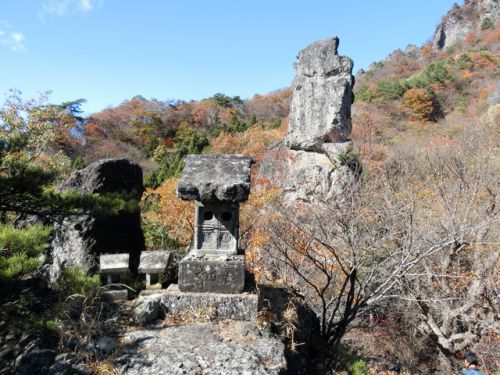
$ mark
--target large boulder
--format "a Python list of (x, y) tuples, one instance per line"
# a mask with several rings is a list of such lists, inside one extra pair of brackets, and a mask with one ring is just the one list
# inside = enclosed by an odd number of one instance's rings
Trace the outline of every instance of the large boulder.
[(289, 119), (289, 129), (286, 138), (286, 143), (289, 148), (310, 151), (320, 151), (323, 143), (341, 142), (347, 140), (350, 134), (352, 126), (351, 119), (351, 105), (353, 101), (353, 92), (354, 78), (352, 74), (353, 62), (349, 57), (339, 56), (337, 52), (339, 39), (336, 37), (315, 42), (299, 52), (298, 61), (295, 65), (296, 76), (292, 84), (293, 97), (291, 103)]
[[(54, 282), (59, 276), (62, 269), (71, 266), (79, 266), (91, 272), (96, 271), (100, 254), (107, 253), (130, 253), (130, 270), (135, 273), (139, 264), (140, 254), (145, 248), (144, 238), (140, 223), (140, 212), (123, 212), (117, 215), (104, 217), (91, 215), (71, 216), (55, 223), (49, 258), (49, 279)], [(65, 181), (59, 185), (58, 192), (70, 191), (83, 194), (102, 194), (120, 192), (124, 192), (133, 198), (139, 200), (143, 192), (143, 186), (142, 169), (137, 165), (125, 159), (108, 159), (95, 162), (75, 173)]]

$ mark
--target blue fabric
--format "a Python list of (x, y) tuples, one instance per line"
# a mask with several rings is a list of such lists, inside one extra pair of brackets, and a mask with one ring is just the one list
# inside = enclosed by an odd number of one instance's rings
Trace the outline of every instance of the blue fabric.
[(466, 369), (460, 372), (459, 375), (486, 375), (483, 372), (476, 368), (468, 368), (470, 369)]

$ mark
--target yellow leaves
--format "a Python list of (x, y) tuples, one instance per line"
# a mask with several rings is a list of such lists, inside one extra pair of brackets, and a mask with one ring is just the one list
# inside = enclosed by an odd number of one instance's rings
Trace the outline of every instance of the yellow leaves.
[(159, 162), (167, 155), (168, 151), (167, 147), (163, 144), (161, 144), (157, 146), (153, 152), (153, 159), (157, 162)]
[(156, 189), (148, 189), (143, 196), (143, 204), (151, 204), (155, 209), (143, 213), (146, 219), (157, 225), (165, 227), (170, 238), (176, 240), (182, 246), (188, 246), (192, 237), (194, 213), (194, 204), (190, 201), (184, 201), (176, 197), (175, 191), (176, 179), (173, 178), (165, 181), (163, 185)]
[(236, 153), (248, 155), (258, 161), (262, 160), (267, 150), (267, 146), (271, 143), (283, 139), (285, 131), (284, 128), (284, 123), (278, 129), (263, 129), (259, 126), (254, 126), (246, 130), (245, 132), (236, 134), (229, 134), (223, 133), (217, 138), (212, 141), (210, 153), (220, 153), (224, 154), (229, 153)]
[(422, 121), (423, 120), (429, 120), (434, 109), (431, 96), (425, 89), (413, 88), (406, 91), (403, 96), (404, 104), (406, 107), (412, 110), (414, 117), (414, 119)]

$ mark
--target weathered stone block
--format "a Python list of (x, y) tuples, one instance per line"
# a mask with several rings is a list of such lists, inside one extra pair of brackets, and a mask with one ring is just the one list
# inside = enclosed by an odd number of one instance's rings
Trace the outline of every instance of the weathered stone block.
[(191, 253), (186, 256), (179, 264), (179, 289), (183, 292), (238, 293), (242, 292), (244, 288), (245, 274), (244, 259), (244, 255), (224, 256), (201, 256)]
[(128, 300), (128, 292), (125, 288), (121, 290), (111, 290), (103, 292), (101, 296), (103, 300), (109, 302), (124, 301)]
[(187, 155), (185, 159), (185, 165), (182, 176), (177, 185), (177, 196), (182, 199), (187, 200), (194, 200), (206, 202), (242, 202), (247, 200), (250, 192), (250, 166), (253, 161), (251, 158), (241, 155)]
[(185, 293), (179, 290), (179, 286), (173, 283), (161, 297), (162, 304), (167, 314), (184, 314), (201, 309), (212, 309), (216, 319), (223, 320), (223, 319), (242, 320), (253, 320), (257, 317), (258, 309), (258, 298), (256, 294), (250, 293), (229, 294), (213, 293)]
[(163, 273), (168, 266), (170, 260), (171, 254), (169, 251), (142, 251), (140, 258), (139, 273)]
[(104, 254), (100, 256), (100, 274), (119, 274), (128, 271), (129, 267), (129, 254)]

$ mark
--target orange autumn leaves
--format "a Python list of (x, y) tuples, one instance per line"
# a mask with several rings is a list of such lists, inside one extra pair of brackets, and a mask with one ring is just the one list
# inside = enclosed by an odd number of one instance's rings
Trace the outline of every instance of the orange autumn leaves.
[(176, 243), (179, 248), (188, 248), (192, 237), (194, 216), (194, 203), (190, 201), (184, 201), (178, 198), (175, 191), (176, 179), (170, 179), (165, 181), (163, 185), (156, 189), (147, 189), (143, 197), (143, 206), (147, 206), (148, 211), (143, 211), (143, 223), (145, 227), (145, 234), (148, 238), (148, 231), (160, 230), (169, 238), (163, 238), (166, 236), (153, 236), (157, 239), (149, 241), (149, 246), (160, 247), (164, 247), (170, 240)]

